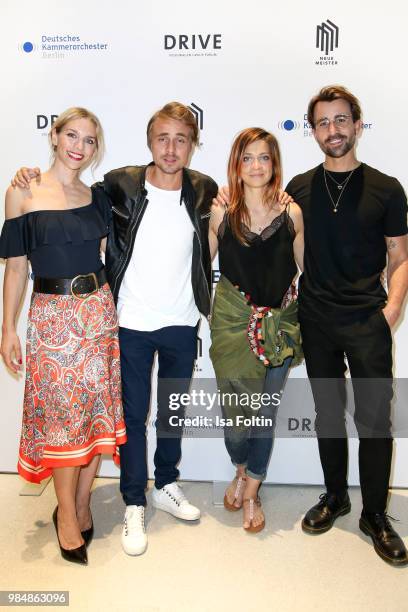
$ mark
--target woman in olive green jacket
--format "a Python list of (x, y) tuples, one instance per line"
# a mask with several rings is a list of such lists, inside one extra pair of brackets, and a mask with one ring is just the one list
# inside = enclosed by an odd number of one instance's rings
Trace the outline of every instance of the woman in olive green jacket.
[(301, 210), (296, 203), (284, 204), (279, 196), (282, 176), (279, 147), (275, 136), (260, 128), (249, 128), (239, 133), (233, 144), (228, 164), (229, 204), (227, 210), (214, 204), (210, 224), (210, 244), (213, 257), (218, 249), (221, 277), (216, 290), (211, 321), (211, 344), (210, 354), (216, 374), (218, 387), (224, 400), (222, 406), (225, 422), (224, 433), (226, 448), (237, 471), (235, 477), (225, 493), (224, 504), (228, 510), (235, 511), (243, 507), (244, 515), (243, 526), (247, 531), (256, 532), (264, 528), (265, 520), (258, 494), (259, 487), (266, 474), (272, 448), (276, 411), (290, 367), (298, 364), (302, 358), (300, 334), (297, 316), (297, 296), (294, 281), (299, 267), (303, 266), (303, 222)]

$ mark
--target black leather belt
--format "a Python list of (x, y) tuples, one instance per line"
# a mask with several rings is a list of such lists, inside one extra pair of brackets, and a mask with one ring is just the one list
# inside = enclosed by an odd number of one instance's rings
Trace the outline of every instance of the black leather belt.
[(33, 288), (34, 292), (50, 294), (67, 295), (72, 295), (79, 298), (84, 298), (98, 290), (103, 285), (107, 282), (107, 280), (104, 267), (99, 272), (82, 275), (78, 275), (73, 278), (49, 278), (35, 277)]

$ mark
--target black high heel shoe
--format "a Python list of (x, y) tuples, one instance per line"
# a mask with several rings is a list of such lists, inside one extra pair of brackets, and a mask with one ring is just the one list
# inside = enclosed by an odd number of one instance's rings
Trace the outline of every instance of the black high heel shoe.
[(61, 545), (58, 534), (58, 518), (57, 520), (58, 505), (54, 511), (52, 516), (57, 535), (57, 537), (60, 549), (61, 555), (64, 559), (68, 561), (85, 565), (88, 563), (87, 552), (86, 545), (84, 544), (77, 548), (73, 549), (64, 549)]
[(92, 540), (94, 535), (94, 527), (92, 515), (91, 513), (91, 527), (83, 531), (81, 531), (81, 534), (85, 542), (86, 546), (88, 546)]

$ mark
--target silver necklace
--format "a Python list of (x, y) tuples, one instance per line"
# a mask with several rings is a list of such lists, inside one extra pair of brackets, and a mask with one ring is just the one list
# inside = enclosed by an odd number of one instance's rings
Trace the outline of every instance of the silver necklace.
[[(264, 221), (261, 226), (261, 224), (256, 224), (255, 223), (257, 232), (256, 233), (260, 234), (264, 229), (270, 225), (275, 218), (271, 221)], [(268, 217), (269, 214), (270, 216), (271, 210), (269, 210), (263, 215), (264, 219)], [(251, 232), (252, 231), (250, 227), (248, 228)], [(273, 211), (273, 206), (272, 209)], [(252, 221), (251, 224), (252, 226)]]
[[(339, 191), (340, 190), (345, 186), (345, 185), (348, 181), (349, 177), (351, 173), (341, 182), (339, 182), (331, 175), (329, 171), (325, 170), (326, 174), (336, 185)], [(355, 170), (351, 171), (352, 172)]]
[[(343, 193), (350, 179), (356, 168), (353, 169), (342, 183), (337, 183), (326, 170), (323, 166), (324, 174), (325, 186), (333, 207), (333, 212), (336, 213)], [(339, 196), (335, 202), (330, 191), (327, 183), (327, 179), (326, 174), (336, 183), (338, 188), (340, 191)]]

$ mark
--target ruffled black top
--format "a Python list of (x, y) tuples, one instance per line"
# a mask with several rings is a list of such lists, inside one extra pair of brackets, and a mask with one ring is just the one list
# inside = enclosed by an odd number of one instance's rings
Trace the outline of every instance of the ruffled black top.
[(103, 266), (100, 256), (100, 240), (108, 234), (111, 220), (111, 208), (109, 200), (102, 190), (92, 188), (92, 200), (90, 204), (77, 208), (65, 210), (42, 210), (30, 212), (15, 218), (9, 219), (4, 222), (0, 240), (0, 258), (8, 258), (26, 255), (30, 261), (34, 275), (49, 278), (71, 278), (79, 274), (86, 274), (99, 271)]

